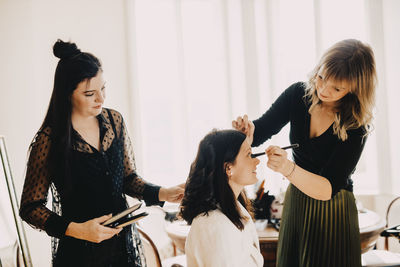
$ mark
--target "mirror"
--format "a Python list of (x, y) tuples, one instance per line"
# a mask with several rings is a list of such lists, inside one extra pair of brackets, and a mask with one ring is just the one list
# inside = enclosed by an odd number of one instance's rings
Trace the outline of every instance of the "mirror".
[(0, 238), (0, 266), (5, 267), (18, 267), (22, 266), (27, 267), (32, 267), (32, 264), (29, 251), (26, 237), (22, 222), (19, 216), (19, 204), (16, 193), (7, 154), (4, 137), (0, 135)]

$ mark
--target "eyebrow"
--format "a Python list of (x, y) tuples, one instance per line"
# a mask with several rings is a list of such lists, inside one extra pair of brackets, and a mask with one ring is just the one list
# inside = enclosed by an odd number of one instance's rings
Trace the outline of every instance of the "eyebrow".
[[(96, 91), (97, 90), (87, 90), (82, 93), (88, 93)], [(106, 81), (105, 81), (101, 88), (105, 88), (104, 87), (106, 83)]]

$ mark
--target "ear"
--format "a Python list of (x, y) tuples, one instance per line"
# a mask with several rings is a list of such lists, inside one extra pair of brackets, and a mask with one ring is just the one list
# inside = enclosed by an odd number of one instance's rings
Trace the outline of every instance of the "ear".
[(231, 163), (225, 162), (224, 165), (225, 172), (229, 178), (232, 174), (232, 167), (233, 167)]
[(231, 164), (227, 162), (226, 163), (225, 161), (224, 166), (225, 171), (227, 171), (231, 169)]

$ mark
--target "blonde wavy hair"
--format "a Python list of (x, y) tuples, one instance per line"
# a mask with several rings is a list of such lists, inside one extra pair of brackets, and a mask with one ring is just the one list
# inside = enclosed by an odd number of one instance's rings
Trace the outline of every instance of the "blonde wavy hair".
[(343, 141), (347, 140), (347, 130), (356, 129), (363, 126), (368, 134), (371, 128), (372, 112), (375, 102), (376, 73), (374, 55), (371, 47), (358, 40), (352, 39), (346, 39), (335, 44), (324, 53), (320, 61), (311, 73), (307, 85), (305, 98), (311, 105), (309, 109), (309, 114), (317, 105), (321, 104), (321, 100), (317, 97), (316, 84), (319, 71), (322, 70), (324, 74), (324, 79), (336, 81), (345, 82), (349, 85), (349, 93), (339, 100), (333, 126), (334, 133)]

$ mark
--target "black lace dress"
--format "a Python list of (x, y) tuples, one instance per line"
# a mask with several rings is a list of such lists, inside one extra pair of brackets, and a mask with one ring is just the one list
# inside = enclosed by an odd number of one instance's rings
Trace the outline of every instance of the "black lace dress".
[[(71, 188), (72, 193), (65, 196), (59, 194), (57, 182), (50, 177), (47, 165), (47, 158), (51, 142), (51, 129), (47, 128), (39, 131), (31, 147), (24, 187), (21, 199), (20, 216), (28, 223), (34, 227), (47, 232), (52, 237), (53, 266), (146, 266), (138, 233), (134, 224), (130, 227), (126, 227), (119, 235), (98, 244), (65, 236), (65, 232), (70, 222), (82, 222), (111, 213), (115, 214), (125, 209), (127, 205), (125, 194), (134, 197), (145, 200), (147, 205), (162, 204), (158, 199), (159, 187), (146, 182), (137, 175), (131, 142), (128, 135), (121, 114), (114, 110), (104, 109), (98, 117), (99, 122), (101, 143), (100, 152), (87, 143), (78, 133), (74, 132), (72, 159), (70, 163)], [(46, 208), (48, 189), (51, 188), (53, 199), (53, 212)]]

